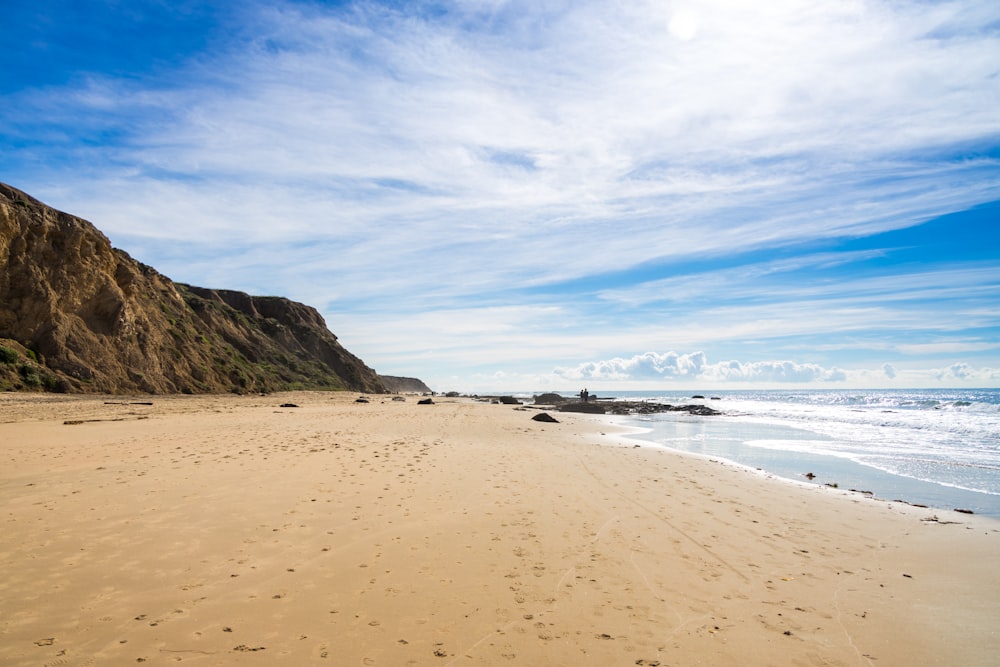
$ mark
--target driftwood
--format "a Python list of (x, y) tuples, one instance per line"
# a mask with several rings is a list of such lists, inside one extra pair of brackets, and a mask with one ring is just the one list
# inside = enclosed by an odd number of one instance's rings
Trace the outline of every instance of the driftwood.
[(148, 416), (137, 416), (133, 417), (101, 418), (82, 419), (66, 420), (62, 423), (65, 425), (78, 425), (87, 423), (106, 422), (117, 422), (135, 420), (141, 420), (148, 419)]

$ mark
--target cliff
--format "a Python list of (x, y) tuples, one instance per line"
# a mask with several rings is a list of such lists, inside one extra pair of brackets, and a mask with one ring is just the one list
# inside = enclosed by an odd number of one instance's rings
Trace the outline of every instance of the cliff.
[(375, 393), (386, 391), (377, 373), (341, 346), (316, 309), (281, 297), (260, 297), (229, 290), (212, 290), (176, 283), (118, 249), (90, 222), (52, 209), (17, 189), (0, 183), (0, 389), (45, 389), (64, 392), (161, 393), (263, 392), (296, 389), (345, 389)]
[(381, 375), (380, 378), (388, 391), (395, 393), (433, 393), (431, 389), (422, 381), (416, 378), (392, 376)]

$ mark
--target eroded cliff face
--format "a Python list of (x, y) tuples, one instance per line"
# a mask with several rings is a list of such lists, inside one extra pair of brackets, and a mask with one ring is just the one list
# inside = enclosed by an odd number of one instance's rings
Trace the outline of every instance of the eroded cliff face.
[(380, 378), (387, 390), (394, 393), (433, 393), (431, 389), (421, 380), (417, 378), (381, 375)]
[(155, 393), (261, 392), (294, 389), (348, 389), (374, 393), (385, 391), (377, 373), (341, 346), (316, 309), (279, 297), (256, 297), (234, 291), (205, 289), (176, 283), (111, 246), (109, 240), (89, 222), (55, 210), (11, 187), (0, 183), (0, 389), (45, 389), (70, 392)]

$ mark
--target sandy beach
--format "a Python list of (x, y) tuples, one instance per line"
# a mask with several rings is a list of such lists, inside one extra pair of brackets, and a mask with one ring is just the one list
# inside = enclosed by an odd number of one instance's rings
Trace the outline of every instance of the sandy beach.
[(379, 395), (357, 404), (357, 394), (311, 392), (251, 397), (83, 397), (0, 394), (0, 664), (8, 666), (164, 664), (233, 665), (993, 665), (1000, 648), (1000, 524), (990, 519), (878, 501), (845, 492), (794, 485), (726, 464), (635, 445), (610, 423), (582, 415), (557, 414), (557, 425), (530, 420), (537, 411), (440, 397), (430, 406)]

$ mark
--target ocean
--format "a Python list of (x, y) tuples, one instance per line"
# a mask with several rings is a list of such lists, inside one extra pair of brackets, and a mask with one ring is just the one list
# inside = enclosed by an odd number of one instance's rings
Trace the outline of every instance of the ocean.
[(963, 509), (1000, 519), (1000, 389), (928, 390), (727, 391), (705, 392), (702, 399), (683, 392), (610, 392), (607, 396), (630, 400), (645, 400), (674, 404), (702, 403), (723, 412), (724, 416), (702, 417), (673, 413), (620, 418), (624, 424), (644, 429), (631, 437), (661, 447), (723, 459), (802, 483), (825, 484), (842, 489), (869, 492), (879, 499), (896, 500), (943, 510)]

